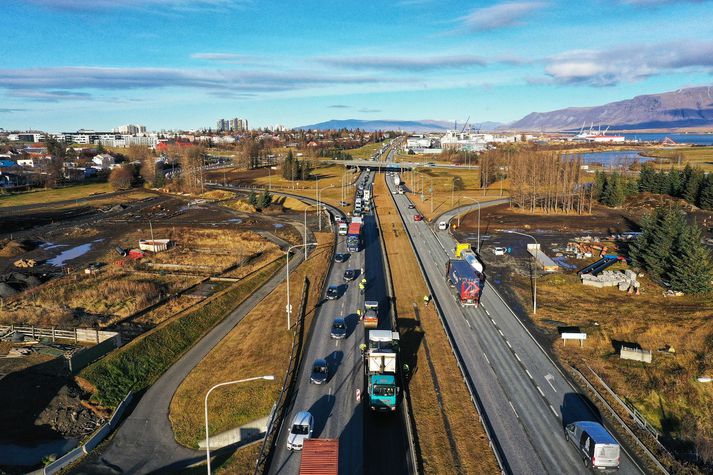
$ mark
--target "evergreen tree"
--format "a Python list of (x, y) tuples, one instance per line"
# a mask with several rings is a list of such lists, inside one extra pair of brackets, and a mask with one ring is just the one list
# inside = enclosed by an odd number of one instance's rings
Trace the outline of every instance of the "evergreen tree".
[(671, 186), (670, 185), (669, 174), (660, 170), (655, 177), (655, 182), (654, 189), (651, 191), (657, 194), (668, 194), (670, 190)]
[(270, 206), (272, 202), (272, 196), (266, 189), (261, 196), (259, 201), (260, 203), (260, 208), (266, 208)]
[(639, 191), (644, 192), (651, 192), (654, 190), (656, 181), (656, 173), (652, 165), (646, 162), (642, 167), (639, 177)]
[(258, 200), (257, 196), (255, 192), (251, 192), (248, 197), (248, 201), (253, 207), (258, 208)]
[(668, 174), (668, 184), (669, 188), (667, 191), (668, 194), (675, 197), (680, 197), (682, 193), (683, 189), (683, 176), (681, 172), (672, 168)]
[(670, 283), (673, 290), (681, 291), (687, 293), (699, 293), (711, 291), (711, 281), (713, 277), (713, 270), (710, 253), (705, 245), (701, 243), (701, 231), (697, 224), (687, 225), (676, 240), (675, 251), (671, 260)]
[(704, 209), (709, 210), (713, 210), (713, 174), (709, 173), (706, 177), (702, 184), (700, 191), (699, 198), (699, 206)]
[(601, 202), (608, 207), (616, 207), (621, 206), (626, 198), (622, 182), (622, 178), (620, 174), (615, 172), (607, 176), (604, 185)]
[(606, 182), (606, 174), (603, 172), (597, 170), (595, 174), (592, 191), (594, 199), (601, 201), (603, 194), (604, 186)]
[(292, 151), (293, 150), (289, 150), (282, 167), (282, 177), (287, 180), (292, 180), (293, 178), (292, 174), (292, 170), (294, 158)]
[(651, 274), (653, 278), (658, 280), (670, 277), (669, 272), (671, 268), (672, 251), (677, 238), (685, 227), (686, 223), (684, 215), (678, 207), (663, 207), (657, 209), (653, 220), (649, 224), (653, 227), (650, 231), (650, 238), (647, 247), (643, 249), (642, 256), (645, 269)]
[(687, 202), (698, 205), (700, 195), (701, 187), (704, 177), (704, 173), (700, 168), (696, 167), (697, 168), (691, 168), (683, 187), (683, 197)]

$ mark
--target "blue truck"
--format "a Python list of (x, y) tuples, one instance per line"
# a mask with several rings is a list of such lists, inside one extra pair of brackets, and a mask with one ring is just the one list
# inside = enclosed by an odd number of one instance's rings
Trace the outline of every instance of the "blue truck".
[(366, 367), (368, 380), (368, 386), (369, 406), (371, 411), (392, 413), (396, 411), (398, 405), (399, 387), (397, 374), (398, 366), (398, 351), (399, 333), (388, 330), (370, 330)]

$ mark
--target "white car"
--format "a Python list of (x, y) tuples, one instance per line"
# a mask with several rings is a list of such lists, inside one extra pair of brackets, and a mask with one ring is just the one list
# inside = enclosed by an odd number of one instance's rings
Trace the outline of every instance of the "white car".
[(493, 253), (497, 256), (502, 256), (506, 254), (506, 248), (502, 247), (494, 247), (493, 249)]
[(288, 450), (302, 450), (303, 446), (305, 440), (311, 438), (314, 426), (314, 420), (312, 415), (307, 411), (300, 411), (294, 418), (289, 431), (287, 441), (287, 446)]
[(448, 229), (448, 225), (446, 221), (440, 221), (438, 225), (438, 229), (444, 231)]

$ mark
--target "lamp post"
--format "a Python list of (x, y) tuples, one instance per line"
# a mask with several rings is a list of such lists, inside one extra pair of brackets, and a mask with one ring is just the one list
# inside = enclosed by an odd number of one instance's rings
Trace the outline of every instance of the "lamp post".
[(303, 247), (305, 247), (304, 251), (305, 255), (305, 259), (306, 261), (308, 257), (307, 242), (307, 236), (308, 232), (307, 223), (306, 216), (307, 218), (307, 210), (315, 205), (309, 204), (305, 207), (304, 212), (304, 242)]
[[(537, 289), (536, 284), (537, 280), (536, 263), (533, 269), (533, 314), (536, 314), (537, 306)], [(519, 232), (510, 230), (505, 231), (511, 234), (516, 234), (531, 238), (535, 243), (536, 247), (536, 251), (539, 250), (539, 245), (535, 237), (529, 234)], [(533, 260), (535, 257), (533, 254)]]
[(322, 208), (321, 201), (321, 193), (326, 190), (330, 188), (332, 188), (336, 185), (331, 185), (321, 189), (317, 188), (317, 204), (319, 215), (319, 231), (321, 231), (321, 212)]
[[(479, 255), (480, 253), (480, 234), (481, 208), (481, 204), (479, 200), (465, 196), (462, 198), (474, 201), (478, 204), (478, 224), (477, 229), (478, 227), (477, 238), (477, 251)], [(458, 227), (460, 227), (460, 213), (458, 216)]]
[(291, 327), (291, 314), (292, 308), (290, 302), (290, 292), (289, 269), (289, 257), (290, 253), (293, 248), (305, 247), (312, 245), (317, 245), (317, 243), (309, 243), (303, 244), (290, 246), (286, 252), (286, 278), (287, 290), (286, 288), (287, 296), (287, 303), (286, 307), (287, 319), (287, 329), (289, 330)]
[(275, 379), (273, 375), (267, 375), (263, 376), (255, 377), (245, 379), (220, 383), (211, 387), (206, 394), (204, 402), (206, 445), (206, 451), (207, 471), (208, 475), (211, 475), (210, 444), (209, 435), (208, 405), (208, 397), (213, 390), (219, 387), (253, 381), (258, 380), (266, 380), (271, 381)]

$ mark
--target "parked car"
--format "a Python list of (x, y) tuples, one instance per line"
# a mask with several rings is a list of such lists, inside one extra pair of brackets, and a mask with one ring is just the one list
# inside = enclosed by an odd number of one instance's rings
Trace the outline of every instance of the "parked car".
[(349, 203), (345, 201), (341, 201), (340, 200), (339, 205), (345, 207), (349, 205)]
[(331, 331), (330, 337), (334, 339), (344, 339), (346, 336), (347, 328), (345, 318), (338, 317), (334, 319), (332, 326)]
[(329, 371), (327, 361), (321, 358), (315, 360), (313, 364), (310, 378), (310, 382), (314, 384), (324, 384), (328, 379), (328, 373)]
[(506, 251), (506, 248), (502, 247), (494, 247), (493, 250), (494, 255), (499, 256), (505, 255)]
[(305, 440), (311, 438), (314, 426), (314, 417), (307, 411), (300, 411), (295, 416), (289, 430), (287, 442), (287, 446), (288, 450), (301, 450)]
[(440, 221), (438, 225), (438, 229), (443, 231), (448, 229), (448, 225), (446, 221)]
[(588, 421), (582, 421), (569, 424), (565, 427), (565, 439), (572, 443), (578, 449), (579, 454), (582, 458), (586, 467), (591, 467), (595, 469), (610, 470), (618, 469), (620, 462), (620, 448), (619, 444), (609, 432), (599, 423)]
[(343, 263), (347, 261), (348, 260), (350, 255), (345, 253), (336, 253), (334, 257), (335, 262), (339, 263)]
[(357, 271), (354, 269), (347, 269), (344, 273), (343, 277), (345, 282), (349, 282), (354, 280), (357, 276)]
[(326, 295), (327, 299), (332, 300), (337, 299), (339, 296), (339, 290), (338, 286), (334, 285), (330, 285), (327, 290)]
[(421, 221), (423, 220), (423, 216), (419, 214), (415, 214), (413, 218), (415, 222), (416, 221)]

